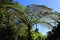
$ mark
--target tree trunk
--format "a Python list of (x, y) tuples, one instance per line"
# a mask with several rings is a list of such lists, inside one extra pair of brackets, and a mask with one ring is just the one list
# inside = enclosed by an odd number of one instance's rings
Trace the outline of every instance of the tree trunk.
[(28, 40), (32, 40), (31, 31), (31, 25), (29, 23), (28, 28)]

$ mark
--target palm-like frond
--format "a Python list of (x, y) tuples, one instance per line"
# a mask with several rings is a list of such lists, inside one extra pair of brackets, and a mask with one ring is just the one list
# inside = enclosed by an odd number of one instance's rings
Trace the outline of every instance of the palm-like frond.
[(32, 21), (33, 19), (41, 21), (38, 23), (42, 23), (43, 22), (52, 26), (57, 25), (54, 23), (57, 23), (59, 19), (58, 15), (60, 14), (52, 12), (52, 9), (47, 7), (43, 5), (39, 5), (34, 4), (26, 6), (28, 7), (31, 14), (31, 18), (33, 14), (34, 18), (33, 16)]

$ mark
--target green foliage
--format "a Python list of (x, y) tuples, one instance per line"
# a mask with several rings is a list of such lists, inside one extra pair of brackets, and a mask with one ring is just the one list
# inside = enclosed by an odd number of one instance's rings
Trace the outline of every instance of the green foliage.
[(33, 40), (45, 40), (46, 36), (41, 33), (39, 33), (34, 31), (33, 30), (31, 35)]
[(50, 31), (48, 33), (46, 40), (60, 40), (60, 23), (59, 21), (56, 27), (52, 27), (54, 28)]
[(16, 30), (13, 26), (13, 25), (9, 23), (9, 25), (7, 20), (9, 20), (7, 15), (6, 15), (0, 11), (1, 12), (0, 15), (0, 40), (15, 40)]
[[(36, 9), (36, 10), (33, 9), (33, 11), (31, 13), (28, 6), (28, 8), (16, 2), (16, 3), (13, 2), (13, 0), (0, 0), (0, 40), (20, 40), (21, 39), (21, 40), (30, 40), (31, 39), (31, 40), (45, 40), (46, 36), (44, 36), (44, 35), (38, 32), (38, 30), (36, 30), (34, 31), (32, 30), (33, 28), (32, 28), (34, 26), (34, 24), (36, 24), (36, 23), (42, 23), (42, 22), (45, 22), (45, 23), (48, 22), (47, 20), (43, 19), (47, 17), (49, 17), (50, 18), (51, 17), (53, 19), (52, 17), (54, 16), (48, 16), (51, 15), (52, 13), (44, 12), (44, 13), (42, 13), (40, 12), (40, 9)], [(49, 10), (49, 11), (51, 11), (51, 9), (46, 7), (47, 7), (42, 5), (41, 6), (38, 5), (36, 5), (36, 8), (38, 7), (42, 7), (43, 10), (42, 11), (45, 9), (48, 9), (47, 11)], [(60, 17), (57, 13), (56, 14), (54, 14), (55, 16), (54, 17), (56, 16), (56, 17)], [(34, 9), (35, 5), (32, 5)], [(58, 18), (54, 18), (54, 20)], [(37, 14), (36, 12), (38, 12)], [(32, 9), (31, 9), (32, 10)], [(36, 13), (36, 14), (35, 13)], [(56, 14), (57, 14), (57, 15)], [(50, 20), (49, 21), (50, 21)], [(50, 24), (49, 24), (50, 25)]]

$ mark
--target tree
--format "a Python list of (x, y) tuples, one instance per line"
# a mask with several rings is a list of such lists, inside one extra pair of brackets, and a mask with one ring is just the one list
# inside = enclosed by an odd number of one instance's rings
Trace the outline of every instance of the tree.
[(58, 22), (57, 26), (55, 26), (52, 30), (52, 32), (51, 30), (47, 36), (47, 40), (60, 40), (60, 33), (59, 35), (60, 31), (60, 22)]
[[(32, 40), (32, 38), (31, 38), (32, 36), (31, 36), (31, 30), (33, 25), (37, 23), (42, 23), (42, 22), (45, 22), (46, 23), (46, 20), (45, 21), (42, 18), (44, 18), (47, 17), (48, 15), (51, 15), (52, 13), (50, 13), (51, 12), (51, 9), (45, 6), (42, 5), (40, 6), (38, 5), (35, 6), (33, 5), (34, 8), (35, 8), (35, 9), (33, 9), (33, 11), (32, 12), (29, 10), (29, 5), (28, 8), (26, 9), (27, 8), (21, 5), (19, 3), (16, 2), (16, 3), (13, 3), (12, 0), (8, 0), (8, 2), (4, 0), (1, 0), (1, 6), (0, 7), (2, 8), (0, 9), (1, 13), (3, 13), (3, 15), (7, 16), (5, 18), (7, 19), (7, 26), (11, 25), (11, 24), (14, 25), (15, 28), (16, 28), (16, 35), (15, 35), (15, 38), (17, 39), (18, 36), (20, 32), (20, 27), (17, 27), (18, 24), (21, 26), (21, 23), (23, 23), (23, 25), (27, 27), (27, 30), (29, 30), (27, 31), (28, 32), (28, 40)], [(42, 9), (44, 9), (42, 10), (43, 11), (42, 13), (38, 11), (40, 10), (40, 7), (42, 7)], [(45, 12), (43, 10), (47, 10), (47, 12), (46, 11)], [(0, 20), (0, 24), (1, 24), (1, 20)], [(49, 24), (48, 22), (47, 24)], [(15, 23), (18, 23), (18, 24)], [(21, 10), (21, 9), (23, 9)], [(37, 11), (35, 12), (35, 11)], [(6, 22), (6, 21), (4, 20)], [(35, 7), (36, 7), (36, 8)], [(32, 10), (32, 9), (31, 9)], [(36, 9), (36, 10), (35, 9)], [(49, 11), (48, 11), (49, 10)], [(37, 13), (36, 12), (37, 12)], [(44, 12), (44, 13), (43, 12)], [(8, 14), (9, 13), (9, 14)], [(35, 13), (36, 13), (36, 14)], [(55, 18), (54, 18), (55, 19)], [(18, 20), (19, 20), (19, 21)], [(16, 22), (15, 21), (16, 21)], [(18, 21), (18, 22), (17, 22)], [(19, 24), (20, 23), (20, 24)], [(10, 27), (9, 28), (10, 28)], [(22, 27), (21, 28), (22, 28)]]

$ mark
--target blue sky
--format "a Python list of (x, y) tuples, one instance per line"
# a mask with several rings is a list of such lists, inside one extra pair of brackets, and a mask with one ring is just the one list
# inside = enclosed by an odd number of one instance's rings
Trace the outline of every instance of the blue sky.
[[(55, 11), (56, 11), (60, 12), (60, 0), (14, 0), (17, 1), (21, 4), (25, 6), (28, 5), (33, 4), (44, 5), (51, 8)], [(41, 30), (38, 30), (44, 34), (47, 34), (45, 33), (49, 30), (48, 29), (44, 27), (45, 28), (41, 27), (40, 26), (38, 23), (38, 28)]]
[(25, 5), (34, 4), (44, 5), (53, 9), (56, 11), (60, 12), (60, 0), (15, 0), (17, 1), (21, 4), (27, 6)]
[[(45, 33), (46, 35), (48, 31), (50, 31), (47, 27), (46, 29), (46, 25), (41, 24), (43, 25), (40, 24), (37, 24), (37, 28), (40, 30), (38, 31), (45, 35)], [(35, 24), (33, 29), (35, 30), (36, 29), (36, 25)]]

